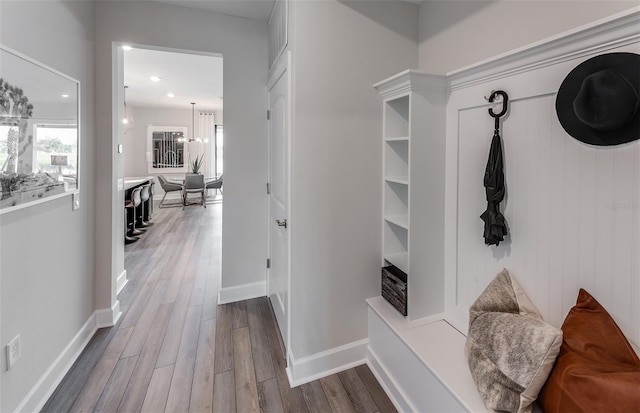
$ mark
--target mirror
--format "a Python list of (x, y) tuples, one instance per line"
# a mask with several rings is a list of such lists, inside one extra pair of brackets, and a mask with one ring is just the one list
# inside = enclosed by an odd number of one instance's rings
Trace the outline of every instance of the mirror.
[(79, 192), (80, 150), (79, 127), (79, 81), (59, 72), (4, 46), (0, 45), (0, 214), (53, 199)]

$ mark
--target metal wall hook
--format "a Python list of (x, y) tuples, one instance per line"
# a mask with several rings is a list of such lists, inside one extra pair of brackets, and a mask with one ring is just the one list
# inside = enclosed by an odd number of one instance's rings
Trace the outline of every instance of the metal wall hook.
[(507, 93), (502, 90), (492, 90), (490, 96), (487, 100), (492, 103), (496, 100), (497, 96), (502, 98), (502, 110), (496, 114), (493, 110), (493, 108), (488, 109), (489, 114), (494, 118), (495, 124), (495, 133), (497, 134), (499, 130), (499, 118), (505, 115), (508, 109), (508, 97)]
[[(482, 97), (488, 102), (490, 102), (490, 97), (484, 96)], [(497, 90), (491, 90), (490, 92), (490, 96), (492, 94)]]
[(502, 97), (502, 106), (503, 104), (502, 110), (498, 114), (494, 113), (493, 108), (488, 109), (490, 115), (495, 118), (497, 118), (501, 117), (505, 115), (507, 111), (508, 101), (508, 97), (507, 93), (501, 90), (496, 90), (498, 91), (492, 91), (492, 92), (489, 98), (489, 102), (493, 103), (497, 95)]

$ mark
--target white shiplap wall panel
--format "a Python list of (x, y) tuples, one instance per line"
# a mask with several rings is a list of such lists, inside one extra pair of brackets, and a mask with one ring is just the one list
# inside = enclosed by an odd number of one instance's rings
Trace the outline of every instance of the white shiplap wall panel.
[(626, 334), (635, 342), (639, 343), (638, 319), (639, 305), (638, 290), (640, 246), (638, 232), (640, 205), (638, 185), (640, 142), (606, 148), (585, 145), (566, 134), (559, 123), (555, 113), (555, 94), (546, 93), (538, 96), (519, 97), (510, 102), (510, 112), (504, 120), (502, 129), (507, 195), (501, 207), (510, 227), (510, 236), (498, 247), (486, 247), (481, 236), (483, 224), (479, 217), (486, 207), (482, 180), (493, 129), (493, 120), (487, 113), (488, 105), (458, 110), (457, 305), (467, 309), (496, 274), (505, 266), (515, 275), (547, 321), (559, 327), (568, 311), (573, 306), (580, 287), (587, 289), (610, 311)]
[[(640, 344), (640, 141), (612, 147), (595, 147), (584, 144), (569, 136), (560, 125), (555, 113), (556, 92), (565, 76), (582, 61), (599, 54), (619, 51), (640, 53), (640, 7), (572, 31), (449, 74), (450, 91), (447, 109), (447, 154), (445, 232), (445, 309), (448, 319), (462, 330), (467, 328), (469, 306), (502, 268), (507, 268), (514, 274), (545, 319), (553, 325), (560, 326), (576, 299), (579, 288), (584, 288), (595, 296), (609, 311), (627, 336), (636, 345)], [(482, 98), (498, 88), (509, 92), (511, 107), (502, 127), (507, 193), (502, 209), (512, 233), (499, 247), (485, 247), (482, 237), (483, 224), (479, 217), (486, 207), (482, 179), (493, 130), (493, 120), (487, 113), (488, 103)]]

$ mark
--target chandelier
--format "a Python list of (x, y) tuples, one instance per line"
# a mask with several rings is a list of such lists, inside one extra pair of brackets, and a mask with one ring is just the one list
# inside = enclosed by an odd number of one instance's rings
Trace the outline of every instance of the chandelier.
[(193, 102), (191, 103), (192, 107), (192, 121), (191, 136), (192, 137), (188, 138), (183, 137), (178, 139), (178, 142), (201, 142), (207, 143), (208, 141), (209, 140), (205, 138), (195, 137), (195, 103)]

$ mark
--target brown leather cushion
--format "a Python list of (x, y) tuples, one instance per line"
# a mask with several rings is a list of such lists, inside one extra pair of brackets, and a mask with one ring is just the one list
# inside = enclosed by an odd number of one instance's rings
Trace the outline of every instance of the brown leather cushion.
[(640, 412), (640, 360), (618, 326), (607, 312), (587, 291), (580, 289), (576, 305), (570, 311), (563, 323), (563, 342), (555, 364), (538, 398), (545, 413), (587, 412), (591, 413)]

